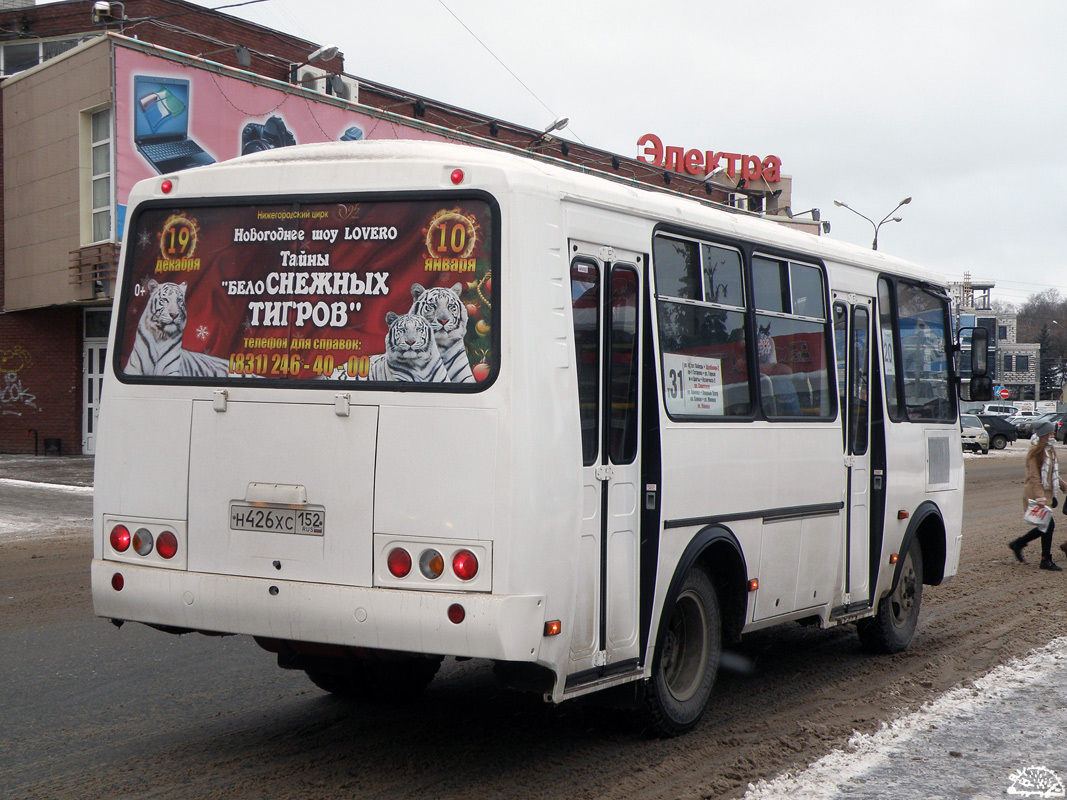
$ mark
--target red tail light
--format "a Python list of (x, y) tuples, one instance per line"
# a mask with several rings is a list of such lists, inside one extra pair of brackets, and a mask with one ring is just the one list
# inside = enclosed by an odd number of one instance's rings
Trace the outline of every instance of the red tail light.
[(110, 546), (117, 552), (125, 552), (129, 547), (131, 543), (131, 535), (126, 526), (120, 524), (115, 526), (111, 531), (110, 536)]
[(389, 571), (394, 577), (401, 578), (405, 577), (410, 571), (412, 564), (412, 560), (410, 554), (405, 550), (401, 548), (395, 548), (387, 555), (387, 566)]
[(112, 575), (111, 583), (112, 586), (115, 591), (121, 591), (124, 587), (124, 579), (121, 573), (116, 573)]
[(447, 610), (447, 615), (450, 621), (455, 624), (461, 623), (465, 618), (465, 610), (463, 606), (459, 604), (451, 604)]
[(159, 535), (156, 544), (156, 549), (160, 556), (165, 559), (170, 559), (176, 554), (178, 547), (178, 542), (175, 534), (169, 531), (165, 531)]
[(478, 562), (476, 557), (470, 550), (459, 550), (453, 555), (452, 564), (453, 570), (456, 576), (461, 580), (468, 581), (474, 578), (478, 571)]

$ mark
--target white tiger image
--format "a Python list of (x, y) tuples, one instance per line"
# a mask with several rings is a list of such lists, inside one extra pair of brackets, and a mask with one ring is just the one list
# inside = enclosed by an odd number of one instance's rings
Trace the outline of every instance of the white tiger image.
[(447, 382), (448, 374), (429, 323), (420, 315), (411, 313), (400, 315), (389, 311), (386, 316), (389, 328), (385, 338), (386, 353), (372, 356), (370, 360), (368, 379), (372, 381)]
[(187, 284), (163, 283), (150, 279), (147, 285), (150, 296), (138, 323), (134, 345), (125, 369), (126, 374), (135, 375), (211, 377), (229, 375), (229, 366), (227, 360), (201, 353), (185, 350), (182, 346), (182, 338), (187, 323), (186, 298)]
[(450, 287), (442, 287), (427, 289), (415, 282), (410, 288), (414, 301), (409, 313), (420, 315), (429, 323), (433, 331), (435, 340), (448, 373), (448, 382), (475, 382), (464, 343), (468, 320), (468, 311), (460, 296), (463, 284), (457, 283)]

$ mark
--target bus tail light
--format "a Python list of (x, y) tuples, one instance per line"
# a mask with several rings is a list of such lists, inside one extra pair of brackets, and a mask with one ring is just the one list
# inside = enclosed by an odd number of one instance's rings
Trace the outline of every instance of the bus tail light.
[(109, 539), (111, 547), (117, 552), (125, 552), (129, 547), (131, 543), (131, 534), (126, 526), (119, 524), (112, 528)]
[(493, 550), (491, 542), (469, 539), (422, 538), (375, 533), (373, 559), (373, 586), (378, 587), (431, 592), (492, 592)]
[(154, 538), (151, 532), (146, 528), (138, 528), (134, 534), (132, 542), (132, 546), (137, 553), (142, 556), (147, 556), (152, 552), (154, 544)]
[(453, 571), (460, 580), (467, 581), (471, 580), (477, 575), (478, 569), (478, 562), (476, 556), (469, 550), (464, 549), (458, 551), (453, 555), (452, 562)]
[(165, 531), (159, 535), (156, 544), (156, 548), (159, 555), (163, 558), (168, 560), (174, 557), (177, 552), (178, 546), (177, 538), (173, 532), (169, 531)]
[(123, 517), (105, 514), (102, 520), (104, 559), (136, 565), (140, 567), (161, 568), (182, 570), (187, 569), (187, 530), (185, 520)]
[(428, 579), (433, 580), (440, 577), (444, 571), (444, 560), (440, 552), (434, 549), (427, 549), (420, 555), (419, 566), (421, 574)]
[(397, 547), (390, 551), (387, 557), (387, 567), (389, 571), (394, 577), (401, 578), (405, 577), (409, 574), (412, 564), (412, 560), (410, 554), (402, 548)]
[(121, 591), (124, 587), (124, 576), (120, 573), (114, 573), (112, 577), (111, 582), (112, 588), (116, 591)]
[(448, 607), (447, 612), (448, 619), (455, 624), (461, 623), (465, 618), (465, 608), (456, 602)]

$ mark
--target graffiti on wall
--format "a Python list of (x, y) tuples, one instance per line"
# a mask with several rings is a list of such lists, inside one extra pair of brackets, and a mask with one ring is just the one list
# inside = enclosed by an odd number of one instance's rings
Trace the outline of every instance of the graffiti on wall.
[(28, 351), (21, 347), (17, 346), (9, 350), (0, 350), (0, 406), (0, 412), (4, 415), (13, 415), (20, 416), (25, 408), (37, 408), (36, 396), (28, 391), (22, 382), (21, 371), (32, 364), (32, 359)]

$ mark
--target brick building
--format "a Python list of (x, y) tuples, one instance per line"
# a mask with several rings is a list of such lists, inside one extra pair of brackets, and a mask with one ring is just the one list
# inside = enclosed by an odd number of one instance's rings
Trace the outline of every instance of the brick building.
[(581, 164), (584, 171), (654, 189), (687, 193), (708, 201), (738, 205), (738, 198), (753, 198), (750, 205), (786, 224), (819, 233), (819, 222), (787, 218), (790, 183), (783, 180), (784, 193), (769, 186), (715, 188), (703, 178), (559, 139), (550, 132), (527, 128), (345, 74), (342, 53), (325, 51), (317, 44), (179, 0), (132, 0), (104, 4), (78, 0), (38, 6), (22, 0), (0, 0), (0, 73), (3, 77), (0, 123), (3, 133), (0, 253), (0, 452), (94, 453), (95, 412), (107, 351), (107, 335), (127, 194), (135, 181), (182, 168), (148, 155), (149, 139), (184, 118), (183, 139), (200, 141), (206, 160), (220, 161), (252, 150), (298, 143), (357, 138), (437, 138), (522, 152), (532, 157)]

